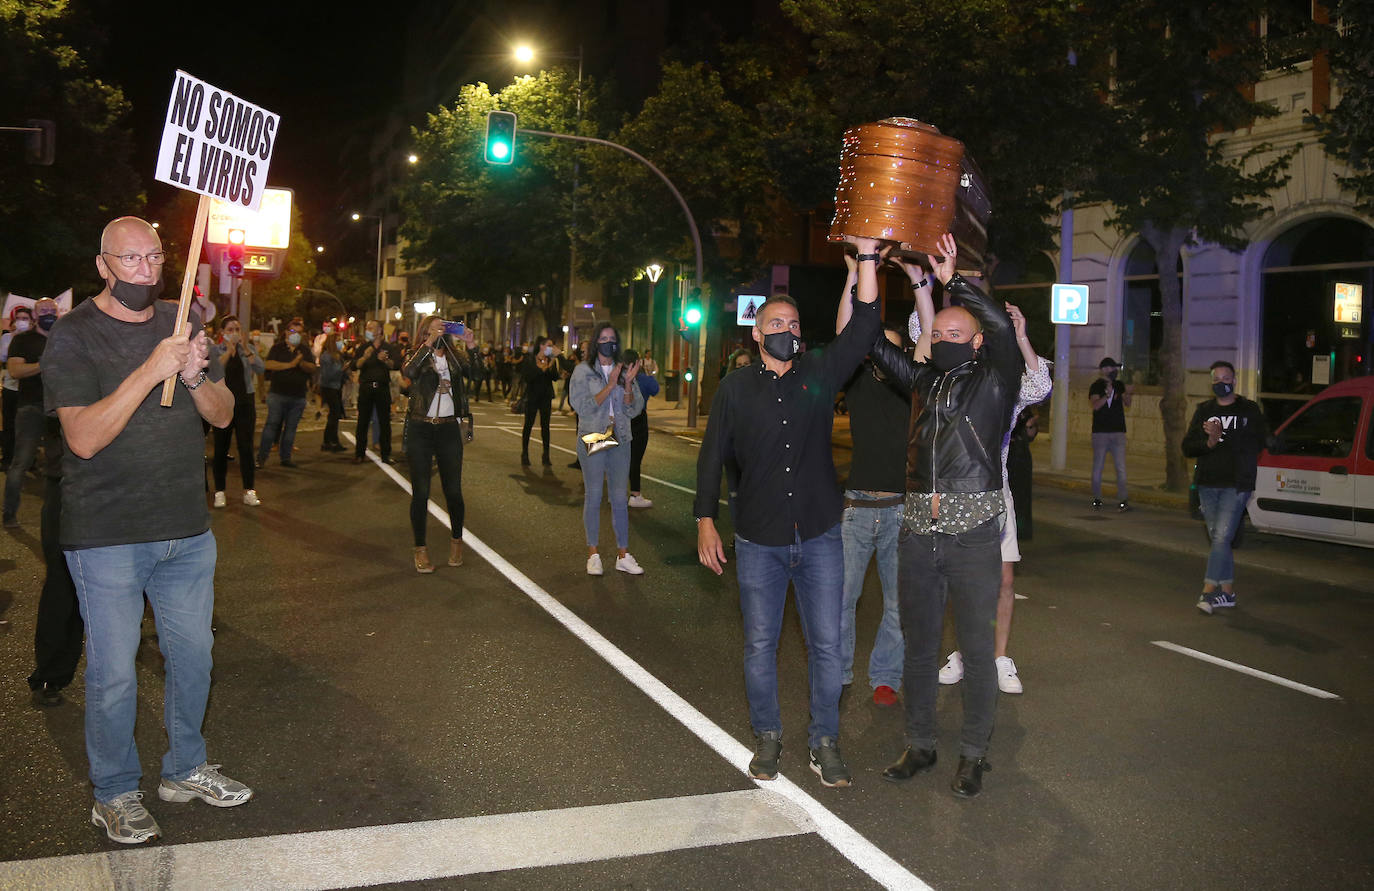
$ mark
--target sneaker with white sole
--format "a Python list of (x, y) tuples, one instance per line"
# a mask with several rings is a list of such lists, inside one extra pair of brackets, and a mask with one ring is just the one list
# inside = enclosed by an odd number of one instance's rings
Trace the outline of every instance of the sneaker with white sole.
[(227, 505), (227, 501), (225, 492), (221, 491), (214, 492), (213, 503), (213, 508), (225, 508)]
[(1227, 592), (1217, 588), (1209, 594), (1203, 594), (1197, 603), (1197, 608), (1202, 612), (1211, 615), (1216, 609), (1233, 608), (1236, 604), (1236, 598), (1234, 592)]
[(245, 505), (250, 506), (259, 506), (261, 502), (255, 490), (249, 489), (244, 492), (242, 500)]
[(949, 655), (947, 663), (940, 669), (938, 677), (940, 684), (945, 685), (956, 684), (962, 680), (964, 672), (960, 651), (954, 651)]
[(653, 506), (653, 501), (640, 495), (631, 495), (628, 499), (628, 506), (631, 508), (649, 508)]
[(587, 574), (593, 576), (602, 576), (604, 572), (600, 554), (593, 554), (588, 557), (586, 568)]
[(820, 778), (823, 785), (830, 788), (842, 788), (850, 786), (852, 777), (840, 754), (836, 741), (828, 737), (824, 737), (819, 740), (819, 745), (810, 750), (810, 767)]
[(1005, 694), (1019, 694), (1023, 692), (1023, 685), (1019, 679), (1014, 661), (1010, 657), (1004, 656), (995, 660), (997, 670), (999, 690)]
[(625, 555), (618, 557), (615, 566), (618, 571), (633, 575), (640, 575), (644, 574), (644, 570), (637, 562), (631, 554), (627, 553)]
[(143, 792), (135, 790), (118, 795), (107, 802), (95, 801), (91, 813), (92, 824), (104, 828), (110, 840), (123, 844), (140, 844), (155, 840), (160, 837), (160, 827), (141, 803)]
[(183, 780), (175, 781), (163, 778), (159, 784), (158, 795), (162, 800), (172, 802), (187, 802), (196, 797), (215, 807), (233, 807), (244, 803), (252, 798), (253, 792), (248, 786), (222, 775), (218, 770), (221, 765), (204, 763)]

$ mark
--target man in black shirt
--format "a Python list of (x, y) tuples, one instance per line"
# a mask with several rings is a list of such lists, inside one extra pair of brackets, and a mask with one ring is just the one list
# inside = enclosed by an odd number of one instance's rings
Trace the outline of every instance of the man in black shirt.
[(1201, 506), (1212, 545), (1206, 568), (1202, 593), (1196, 605), (1199, 610), (1210, 615), (1217, 609), (1235, 607), (1233, 540), (1255, 486), (1259, 452), (1265, 447), (1268, 434), (1265, 418), (1257, 403), (1235, 394), (1235, 368), (1227, 361), (1216, 361), (1210, 367), (1214, 397), (1198, 405), (1182, 443), (1184, 455), (1197, 459), (1196, 482)]
[(843, 505), (830, 448), (835, 396), (879, 336), (880, 318), (876, 299), (880, 241), (858, 238), (858, 294), (851, 321), (828, 347), (801, 352), (800, 323), (796, 304), (786, 296), (770, 298), (759, 311), (753, 333), (763, 362), (724, 377), (714, 399), (698, 462), (698, 483), (694, 509), (697, 519), (699, 560), (714, 572), (721, 575), (726, 553), (716, 528), (723, 466), (729, 463), (738, 473), (737, 493), (733, 493), (740, 596), (745, 638), (744, 668), (750, 719), (758, 743), (749, 771), (757, 780), (777, 777), (782, 725), (777, 695), (776, 651), (789, 581), (793, 585), (808, 652), (811, 724), (808, 731), (812, 768), (826, 786), (849, 786), (851, 776), (838, 750), (838, 705), (841, 688), (840, 630), (844, 561), (840, 524)]
[(1107, 452), (1112, 453), (1116, 471), (1118, 509), (1123, 512), (1129, 510), (1126, 476), (1126, 432), (1125, 409), (1131, 406), (1134, 388), (1123, 384), (1117, 379), (1121, 366), (1112, 357), (1104, 357), (1099, 366), (1101, 377), (1090, 386), (1089, 397), (1093, 411), (1092, 434), (1093, 458), (1092, 478), (1093, 506), (1095, 510), (1101, 507), (1102, 472)]
[(34, 305), (35, 329), (15, 334), (10, 343), (6, 370), (18, 383), (14, 454), (6, 476), (3, 506), (3, 525), (18, 526), (17, 514), (25, 475), (36, 459), (38, 447), (43, 443), (45, 428), (40, 360), (48, 339), (48, 333), (57, 319), (57, 305), (51, 298), (43, 298)]
[(264, 362), (266, 371), (271, 377), (270, 390), (267, 397), (268, 413), (260, 440), (257, 458), (258, 468), (264, 464), (274, 443), (280, 437), (279, 455), (281, 466), (293, 468), (297, 466), (291, 459), (296, 428), (305, 409), (310, 378), (316, 368), (310, 346), (303, 342), (304, 324), (297, 319), (288, 324), (286, 337), (273, 345)]
[(381, 324), (375, 320), (369, 320), (365, 326), (363, 347), (352, 363), (358, 374), (358, 408), (355, 432), (355, 463), (361, 463), (364, 459), (369, 427), (375, 412), (379, 432), (380, 457), (384, 463), (391, 464), (391, 428), (390, 424), (391, 404), (390, 374), (392, 370), (400, 367), (399, 351), (383, 339)]

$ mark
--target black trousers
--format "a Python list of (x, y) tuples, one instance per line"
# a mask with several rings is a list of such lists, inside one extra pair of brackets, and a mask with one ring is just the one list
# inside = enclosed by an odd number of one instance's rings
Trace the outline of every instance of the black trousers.
[(631, 460), (629, 472), (629, 492), (638, 493), (642, 492), (641, 485), (641, 463), (646, 450), (649, 431), (649, 425), (646, 411), (631, 419)]
[(227, 477), (227, 461), (231, 437), (235, 442), (244, 490), (254, 489), (255, 474), (253, 437), (256, 418), (255, 394), (246, 394), (240, 398), (236, 398), (233, 417), (230, 425), (225, 428), (213, 428), (214, 448), (212, 467), (216, 492), (224, 491)]
[(37, 689), (46, 683), (57, 689), (67, 686), (73, 678), (83, 650), (84, 628), (74, 584), (59, 542), (61, 506), (61, 478), (48, 477), (40, 521), (41, 544), (46, 566), (46, 575), (40, 595), (35, 632), (35, 670), (27, 680), (31, 689)]
[(426, 546), (427, 506), (430, 490), (433, 465), (437, 464), (452, 528), (451, 538), (461, 540), (464, 517), (464, 504), (461, 485), (463, 450), (463, 438), (460, 423), (431, 424), (408, 418), (405, 437), (405, 445), (412, 489), (410, 512), (415, 547)]
[(543, 447), (543, 455), (546, 459), (549, 455), (551, 404), (551, 397), (547, 399), (535, 400), (526, 400), (525, 412), (522, 439), (522, 455), (528, 456), (531, 431), (536, 415), (540, 417), (541, 432)]
[(338, 429), (340, 420), (343, 414), (343, 406), (340, 388), (327, 388), (321, 387), (320, 392), (321, 397), (329, 412), (323, 436), (323, 444), (327, 446), (339, 445)]
[(383, 460), (389, 459), (391, 454), (391, 429), (390, 420), (391, 406), (389, 382), (360, 382), (358, 386), (358, 409), (355, 452), (357, 457), (362, 457), (367, 447), (369, 426), (374, 409), (378, 415), (380, 455)]

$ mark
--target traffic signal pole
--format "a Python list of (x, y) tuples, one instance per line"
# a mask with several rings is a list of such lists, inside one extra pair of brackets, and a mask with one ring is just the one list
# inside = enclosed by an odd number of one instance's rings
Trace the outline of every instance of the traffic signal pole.
[[(704, 269), (702, 245), (698, 227), (688, 205), (679, 191), (665, 174), (645, 157), (627, 147), (611, 141), (597, 138), (526, 129), (516, 129), (517, 134), (544, 137), (596, 144), (614, 148), (630, 156), (650, 169), (669, 189), (684, 212), (691, 234), (695, 251), (696, 287), (704, 287)], [(698, 390), (702, 369), (698, 367), (688, 385), (688, 409), (687, 426), (693, 428), (697, 427), (698, 405)], [(703, 363), (705, 343), (701, 333), (710, 315), (703, 308), (703, 320), (694, 332), (693, 353), (698, 363)]]

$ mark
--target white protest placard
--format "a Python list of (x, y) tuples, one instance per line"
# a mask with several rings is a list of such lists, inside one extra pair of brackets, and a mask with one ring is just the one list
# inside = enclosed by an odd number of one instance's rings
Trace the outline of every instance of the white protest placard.
[(264, 192), (273, 149), (276, 144), (280, 123), (280, 117), (178, 69), (167, 110), (155, 175), (155, 180), (257, 211)]

